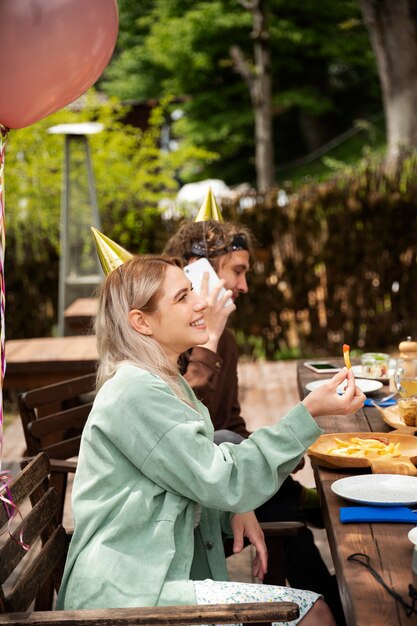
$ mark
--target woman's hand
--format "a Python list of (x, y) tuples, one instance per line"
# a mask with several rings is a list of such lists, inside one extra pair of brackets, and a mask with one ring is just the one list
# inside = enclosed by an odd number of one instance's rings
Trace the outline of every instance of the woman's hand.
[(252, 571), (253, 575), (261, 580), (263, 580), (267, 570), (268, 555), (263, 533), (255, 514), (252, 510), (251, 512), (236, 514), (231, 518), (231, 525), (234, 538), (233, 553), (240, 553), (244, 546), (244, 537), (247, 537), (256, 550), (256, 555), (254, 559)]
[(201, 291), (200, 295), (206, 299), (207, 303), (207, 307), (204, 312), (204, 318), (209, 338), (209, 340), (202, 346), (215, 352), (217, 352), (218, 342), (224, 330), (228, 318), (231, 313), (236, 310), (236, 306), (232, 301), (228, 306), (224, 306), (227, 301), (231, 298), (233, 294), (231, 290), (227, 290), (223, 296), (219, 297), (219, 293), (226, 283), (222, 278), (212, 290), (211, 294), (208, 294), (209, 274), (205, 272), (202, 279), (201, 286)]
[[(351, 369), (344, 368), (330, 380), (322, 386), (311, 392), (302, 402), (314, 418), (320, 415), (345, 415), (353, 413), (363, 406), (365, 396), (361, 390), (355, 384), (355, 378)], [(344, 380), (347, 384), (344, 392), (341, 396), (337, 392), (338, 387)]]

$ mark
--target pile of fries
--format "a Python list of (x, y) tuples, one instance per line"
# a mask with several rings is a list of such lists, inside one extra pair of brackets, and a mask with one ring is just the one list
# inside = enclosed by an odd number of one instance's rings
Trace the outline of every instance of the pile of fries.
[(348, 440), (343, 440), (336, 437), (334, 440), (336, 445), (328, 449), (325, 453), (337, 456), (356, 457), (378, 457), (382, 456), (389, 457), (396, 457), (400, 456), (400, 443), (395, 444), (392, 442), (387, 444), (377, 439), (369, 438), (352, 437)]

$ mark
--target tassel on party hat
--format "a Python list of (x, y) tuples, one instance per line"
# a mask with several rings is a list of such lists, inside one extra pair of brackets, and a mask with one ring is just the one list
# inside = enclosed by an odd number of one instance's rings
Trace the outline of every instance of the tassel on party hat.
[(212, 220), (220, 222), (224, 221), (222, 216), (221, 211), (217, 203), (213, 193), (211, 187), (209, 187), (205, 198), (199, 210), (194, 222), (198, 222)]
[(98, 254), (104, 272), (107, 276), (115, 269), (133, 257), (133, 255), (121, 246), (113, 241), (95, 228), (91, 227)]

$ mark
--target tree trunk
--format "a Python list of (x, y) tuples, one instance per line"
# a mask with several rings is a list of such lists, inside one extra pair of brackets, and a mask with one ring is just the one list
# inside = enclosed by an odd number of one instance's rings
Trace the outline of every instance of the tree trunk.
[(270, 55), (269, 38), (266, 21), (265, 0), (239, 0), (240, 4), (252, 13), (253, 27), (252, 36), (254, 43), (254, 70), (249, 67), (239, 47), (235, 46), (230, 49), (230, 53), (235, 65), (236, 69), (246, 81), (250, 95), (254, 114), (255, 126), (255, 160), (257, 187), (259, 191), (266, 191), (274, 185), (274, 161), (271, 92)]
[(253, 27), (254, 49), (255, 71), (257, 79), (254, 84), (253, 93), (251, 94), (254, 110), (255, 121), (256, 159), (257, 186), (260, 191), (266, 191), (272, 187), (274, 183), (273, 127), (272, 122), (270, 57), (269, 38), (266, 22), (265, 5), (264, 0), (255, 0), (253, 4)]
[(372, 45), (375, 53), (382, 90), (386, 120), (387, 140), (387, 159), (389, 163), (395, 164), (402, 150), (417, 146), (417, 5), (415, 0), (360, 0), (363, 16), (370, 35)]

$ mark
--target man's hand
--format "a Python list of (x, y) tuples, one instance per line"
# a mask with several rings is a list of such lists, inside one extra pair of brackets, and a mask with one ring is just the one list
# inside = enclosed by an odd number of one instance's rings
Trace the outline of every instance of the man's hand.
[(267, 570), (268, 555), (263, 533), (255, 514), (252, 510), (251, 512), (236, 514), (232, 517), (231, 524), (234, 538), (233, 553), (240, 553), (244, 546), (244, 537), (247, 537), (256, 550), (256, 555), (253, 564), (252, 572), (255, 577), (263, 580)]
[(208, 294), (209, 273), (205, 272), (202, 279), (200, 295), (206, 299), (208, 305), (204, 312), (204, 318), (209, 338), (209, 340), (202, 346), (215, 352), (217, 352), (218, 342), (224, 330), (228, 318), (231, 313), (237, 309), (233, 302), (227, 306), (223, 306), (233, 295), (231, 290), (227, 290), (223, 296), (219, 298), (219, 293), (226, 283), (222, 278), (212, 290), (211, 294)]

